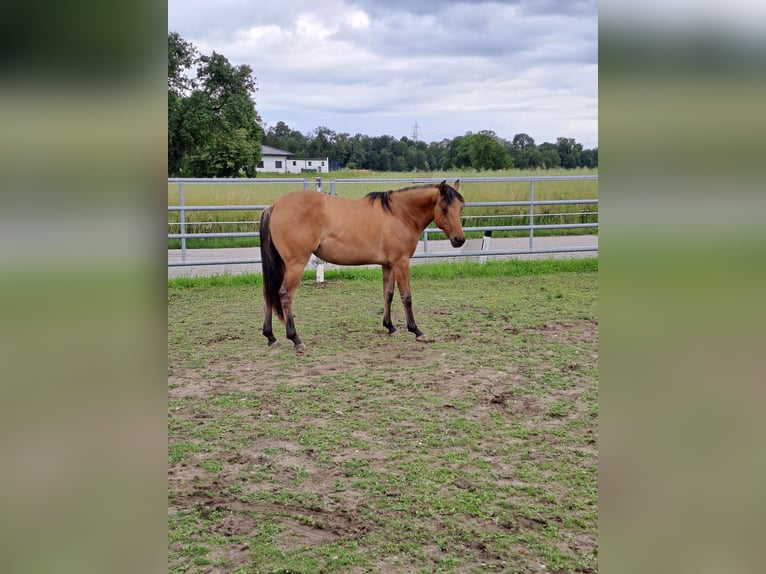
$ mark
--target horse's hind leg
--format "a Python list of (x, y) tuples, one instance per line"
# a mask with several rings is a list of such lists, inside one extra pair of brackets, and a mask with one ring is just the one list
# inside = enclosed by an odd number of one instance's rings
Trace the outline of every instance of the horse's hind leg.
[(277, 344), (277, 339), (273, 336), (272, 321), (272, 305), (266, 302), (264, 305), (264, 320), (262, 332), (264, 336), (268, 338), (268, 344), (270, 347)]
[(383, 326), (387, 328), (390, 336), (397, 331), (391, 320), (391, 305), (394, 294), (394, 274), (391, 266), (383, 265), (382, 267), (383, 277), (384, 299), (384, 307)]
[(295, 350), (299, 352), (305, 351), (306, 347), (297, 334), (291, 308), (294, 294), (302, 276), (305, 265), (305, 261), (302, 265), (288, 266), (282, 285), (279, 292), (285, 319), (286, 333), (287, 338), (293, 342)]

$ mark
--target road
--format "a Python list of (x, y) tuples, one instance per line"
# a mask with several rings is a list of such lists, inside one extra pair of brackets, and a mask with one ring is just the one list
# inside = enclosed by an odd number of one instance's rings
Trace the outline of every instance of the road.
[[(587, 251), (529, 254), (497, 255), (489, 257), (501, 259), (516, 258), (521, 259), (592, 257), (597, 255), (598, 235), (534, 237), (533, 250), (556, 249), (575, 247), (591, 247), (594, 251)], [(168, 278), (206, 276), (225, 274), (261, 273), (260, 263), (229, 263), (214, 265), (168, 266)], [(246, 259), (251, 260), (260, 259), (259, 247), (247, 248), (186, 249), (186, 261), (226, 261)], [(428, 240), (428, 252), (453, 252), (480, 251), (482, 239), (469, 240), (460, 250), (454, 250), (446, 240)], [(529, 238), (491, 238), (488, 250), (529, 250)], [(456, 261), (456, 258), (426, 258), (413, 258), (412, 264), (437, 261)], [(181, 262), (181, 250), (168, 250), (168, 262)], [(415, 253), (424, 253), (424, 246), (421, 240)], [(313, 256), (308, 268), (316, 266)], [(338, 267), (327, 263), (326, 268)]]

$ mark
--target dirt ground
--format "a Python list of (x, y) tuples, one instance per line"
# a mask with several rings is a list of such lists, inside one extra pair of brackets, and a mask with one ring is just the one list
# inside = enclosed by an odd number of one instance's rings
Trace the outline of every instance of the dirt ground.
[[(324, 303), (338, 335), (335, 342), (318, 339), (306, 326), (322, 315), (323, 288), (303, 288), (304, 308), (296, 313), (310, 351), (297, 357), (286, 340), (270, 350), (258, 330), (258, 301), (250, 301), (251, 293), (213, 290), (206, 293), (178, 291), (169, 302), (169, 523), (170, 572), (383, 572), (454, 571), (595, 572), (597, 568), (597, 401), (598, 325), (595, 314), (595, 277), (514, 279), (514, 296), (497, 299), (501, 284), (482, 286), (488, 295), (456, 305), (449, 293), (423, 284), (416, 304), (434, 336), (431, 343), (419, 344), (403, 331), (390, 338), (376, 328), (378, 287), (348, 283), (328, 288), (344, 292), (345, 307), (332, 300)], [(518, 316), (522, 298), (533, 296), (550, 306), (543, 312)], [(230, 313), (247, 305), (255, 318), (236, 321)]]

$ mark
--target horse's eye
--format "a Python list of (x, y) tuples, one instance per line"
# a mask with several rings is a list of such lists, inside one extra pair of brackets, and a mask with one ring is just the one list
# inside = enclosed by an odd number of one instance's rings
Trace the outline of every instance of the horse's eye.
[(442, 213), (446, 216), (448, 211), (446, 207), (442, 207)]

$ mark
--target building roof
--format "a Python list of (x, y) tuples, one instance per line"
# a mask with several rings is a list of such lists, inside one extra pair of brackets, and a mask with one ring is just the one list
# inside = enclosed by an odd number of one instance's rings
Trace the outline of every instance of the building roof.
[(294, 153), (269, 146), (261, 145), (261, 155), (268, 155), (275, 156), (273, 155), (286, 156), (293, 156)]

